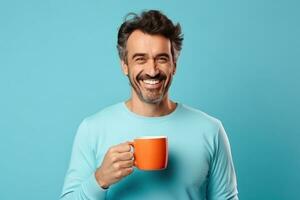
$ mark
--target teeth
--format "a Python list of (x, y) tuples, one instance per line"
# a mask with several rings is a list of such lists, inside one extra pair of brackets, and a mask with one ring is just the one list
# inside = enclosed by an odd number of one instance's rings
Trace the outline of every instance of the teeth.
[(160, 81), (156, 79), (147, 79), (142, 81), (144, 82), (144, 83), (153, 85), (159, 83)]

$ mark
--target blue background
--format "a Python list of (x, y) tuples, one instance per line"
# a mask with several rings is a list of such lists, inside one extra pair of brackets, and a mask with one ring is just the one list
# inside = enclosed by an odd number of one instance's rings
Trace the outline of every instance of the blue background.
[(200, 109), (222, 120), (230, 139), (238, 180), (240, 199), (247, 200), (259, 199), (286, 200), (299, 199), (300, 170), (300, 133), (299, 125), (300, 103), (300, 50), (299, 1), (275, 0), (177, 1), (102, 1), (55, 0), (51, 1), (30, 0), (26, 1), (16, 0), (5, 1), (1, 0), (0, 5), (0, 156), (0, 200), (28, 199), (33, 200), (58, 200), (70, 157), (71, 147), (76, 129), (83, 118), (107, 106), (128, 98), (130, 94), (128, 82), (121, 72), (116, 49), (117, 30), (125, 14), (132, 11), (138, 12), (144, 9), (161, 9), (173, 20), (181, 23), (185, 38), (176, 76), (171, 89), (171, 98)]

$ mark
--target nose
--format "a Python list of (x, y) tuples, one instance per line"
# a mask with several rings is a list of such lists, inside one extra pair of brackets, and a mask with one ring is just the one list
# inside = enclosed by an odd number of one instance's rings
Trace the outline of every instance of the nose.
[(146, 74), (152, 77), (155, 77), (158, 73), (159, 75), (159, 69), (158, 71), (157, 65), (154, 59), (149, 59), (149, 63), (148, 61), (146, 69)]

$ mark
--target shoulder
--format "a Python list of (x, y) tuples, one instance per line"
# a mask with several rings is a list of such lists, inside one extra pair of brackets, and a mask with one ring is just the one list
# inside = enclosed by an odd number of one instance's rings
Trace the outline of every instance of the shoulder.
[(192, 129), (202, 133), (201, 135), (202, 135), (209, 138), (215, 138), (217, 137), (219, 133), (223, 128), (222, 122), (217, 118), (199, 109), (183, 104), (181, 104), (180, 121), (182, 121), (185, 126), (187, 125)]
[(217, 133), (222, 127), (222, 123), (220, 120), (201, 110), (184, 104), (181, 104), (181, 114), (183, 119), (187, 120), (188, 123), (194, 126), (201, 128), (201, 130), (206, 130), (206, 132), (213, 132)]
[(122, 102), (114, 104), (101, 109), (93, 114), (84, 118), (84, 121), (89, 124), (94, 123), (98, 123), (104, 120), (105, 119), (112, 118), (120, 115), (120, 113), (122, 110)]
[(201, 130), (200, 132), (204, 133), (203, 134), (210, 142), (212, 146), (215, 146), (215, 148), (220, 147), (226, 148), (230, 146), (229, 143), (228, 138), (222, 123), (220, 120), (200, 110), (186, 105), (182, 105), (183, 109), (182, 109), (189, 121), (190, 126), (196, 127), (198, 129), (196, 130)]
[(122, 108), (122, 103), (117, 103), (112, 105), (111, 105), (99, 110), (100, 111), (95, 112), (95, 113), (84, 118), (83, 119), (80, 124), (79, 129), (87, 130), (89, 130), (84, 132), (96, 132), (104, 128), (107, 123), (110, 123), (116, 120), (118, 116), (121, 116)]
[(118, 103), (111, 105), (104, 108), (91, 115), (84, 118), (83, 119), (80, 124), (77, 131), (77, 137), (82, 138), (80, 139), (87, 138), (93, 138), (94, 141), (94, 137), (98, 136), (98, 133), (102, 133), (106, 126), (106, 125), (110, 123), (115, 119), (116, 119), (116, 116), (120, 116), (120, 113), (122, 109), (122, 105), (121, 103)]

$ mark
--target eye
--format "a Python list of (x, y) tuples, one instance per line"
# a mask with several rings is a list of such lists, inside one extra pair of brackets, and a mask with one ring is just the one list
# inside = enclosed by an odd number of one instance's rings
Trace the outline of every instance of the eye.
[(146, 58), (144, 57), (137, 57), (135, 60), (136, 63), (141, 64), (142, 64), (146, 62)]
[(163, 63), (161, 64), (166, 63), (169, 61), (169, 58), (165, 56), (162, 56), (158, 57), (157, 61), (159, 62), (157, 63)]

